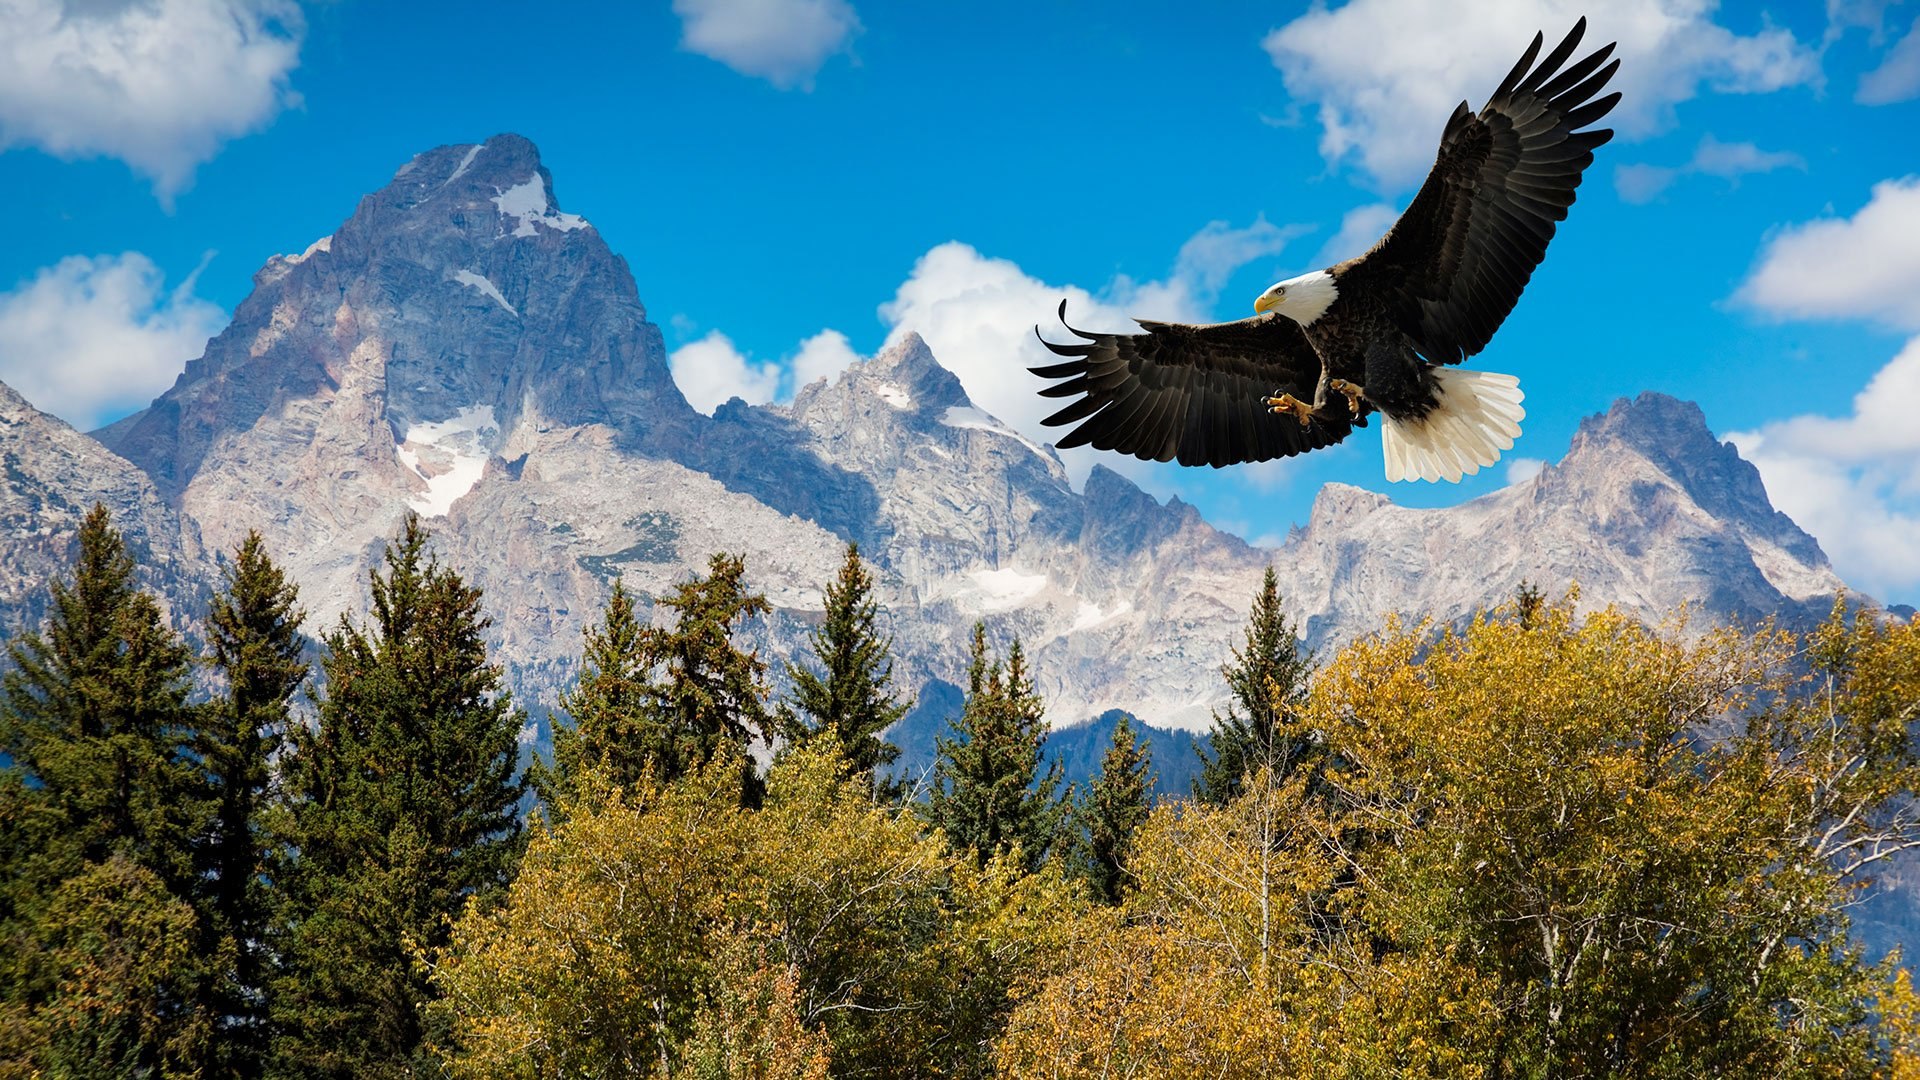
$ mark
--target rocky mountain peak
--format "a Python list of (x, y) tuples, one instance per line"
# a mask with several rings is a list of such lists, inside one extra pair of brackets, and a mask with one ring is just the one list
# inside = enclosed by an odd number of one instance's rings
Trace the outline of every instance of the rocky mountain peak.
[(957, 376), (940, 364), (923, 338), (909, 329), (887, 344), (871, 361), (855, 369), (859, 377), (877, 384), (876, 390), (884, 397), (891, 393), (890, 403), (900, 408), (916, 411), (928, 409), (971, 408), (972, 404)]
[(684, 443), (696, 417), (672, 381), (661, 334), (647, 319), (629, 270), (585, 218), (561, 210), (535, 145), (518, 135), (498, 135), (481, 143), (440, 146), (405, 163), (385, 187), (365, 197), (340, 229), (296, 255), (271, 259), (230, 325), (152, 407), (97, 433), (103, 442), (142, 467), (170, 495), (192, 483), (212, 446), (225, 435), (290, 424), (289, 439), (313, 439), (318, 416), (297, 403), (354, 400), (356, 428), (340, 435), (382, 462), (414, 436), (457, 435), (465, 455), (497, 453), (518, 423), (603, 424), (632, 433), (636, 449)]
[(1781, 547), (1808, 566), (1828, 565), (1816, 542), (1785, 515), (1773, 509), (1758, 470), (1739, 455), (1734, 445), (1714, 437), (1698, 404), (1648, 390), (1631, 399), (1618, 398), (1606, 412), (1583, 419), (1559, 470), (1587, 473), (1578, 483), (1598, 482), (1607, 475), (1622, 477), (1622, 457), (1639, 459), (1670, 480), (1696, 505), (1711, 515), (1736, 524)]

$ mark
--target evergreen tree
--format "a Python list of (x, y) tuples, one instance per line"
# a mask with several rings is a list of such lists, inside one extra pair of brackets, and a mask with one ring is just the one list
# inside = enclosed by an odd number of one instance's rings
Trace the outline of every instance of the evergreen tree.
[(258, 1076), (263, 1065), (266, 941), (270, 928), (270, 896), (266, 876), (269, 839), (264, 826), (272, 763), (288, 725), (290, 698), (308, 674), (299, 627), (305, 615), (296, 607), (297, 589), (267, 555), (259, 533), (250, 531), (225, 569), (225, 588), (213, 600), (208, 622), (211, 662), (224, 679), (225, 692), (202, 708), (197, 751), (214, 804), (211, 829), (201, 848), (199, 883), (204, 955), (221, 966), (209, 989), (209, 1012), (219, 1019), (207, 1076)]
[(753, 740), (771, 741), (775, 722), (767, 703), (766, 665), (754, 651), (741, 651), (732, 636), (744, 621), (772, 610), (765, 597), (745, 588), (743, 557), (719, 553), (710, 557), (708, 576), (676, 586), (674, 593), (658, 602), (676, 615), (673, 628), (645, 627), (640, 634), (641, 656), (652, 675), (642, 715), (643, 742), (662, 781), (671, 782), (708, 763), (724, 750), (740, 752), (742, 763), (742, 802), (757, 806), (761, 782), (744, 752)]
[(674, 626), (663, 628), (642, 624), (623, 585), (617, 584), (599, 627), (586, 630), (581, 680), (561, 701), (573, 723), (556, 725), (553, 766), (536, 770), (535, 782), (552, 815), (564, 816), (567, 798), (576, 794), (583, 769), (593, 768), (620, 787), (632, 787), (644, 775), (669, 783), (693, 772), (724, 751), (740, 756), (743, 805), (758, 803), (760, 782), (745, 751), (754, 740), (770, 741), (776, 724), (767, 704), (766, 666), (754, 652), (736, 648), (732, 636), (746, 620), (772, 610), (764, 597), (745, 588), (743, 557), (718, 553), (710, 558), (708, 575), (682, 584), (658, 603), (674, 613)]
[(809, 639), (822, 673), (792, 662), (786, 668), (792, 686), (789, 705), (800, 714), (789, 726), (795, 743), (821, 732), (833, 732), (853, 774), (872, 774), (898, 757), (900, 750), (885, 740), (882, 734), (910, 710), (913, 702), (897, 700), (889, 689), (891, 678), (890, 643), (875, 627), (878, 605), (872, 597), (874, 578), (861, 559), (857, 543), (849, 543), (838, 579), (826, 589), (824, 623)]
[(1081, 848), (1079, 869), (1095, 901), (1117, 905), (1125, 888), (1125, 868), (1135, 834), (1150, 812), (1148, 793), (1152, 784), (1150, 756), (1146, 744), (1137, 740), (1130, 716), (1122, 715), (1115, 726), (1110, 747), (1103, 757), (1100, 771), (1076, 811), (1080, 831), (1077, 838)]
[[(54, 581), (46, 629), (23, 634), (7, 648), (12, 665), (0, 687), (0, 751), (6, 762), (0, 806), (7, 836), (0, 848), (1, 991), (15, 1016), (37, 1014), (49, 1041), (32, 1051), (37, 1067), (51, 1075), (80, 1075), (104, 1060), (151, 1072), (197, 1055), (204, 1023), (190, 992), (203, 970), (192, 949), (147, 956), (115, 913), (82, 903), (61, 907), (60, 898), (75, 895), (71, 882), (138, 878), (147, 892), (161, 896), (191, 923), (191, 909), (183, 901), (193, 887), (193, 840), (204, 824), (205, 807), (187, 751), (191, 733), (187, 700), (190, 653), (166, 624), (157, 600), (134, 585), (134, 562), (104, 507), (97, 504), (82, 521), (72, 582)], [(145, 1019), (67, 1040), (54, 1017), (83, 1014), (82, 989), (89, 999), (138, 1000)], [(97, 969), (93, 961), (105, 954), (142, 957), (139, 987), (115, 981), (121, 968)], [(95, 943), (77, 951), (66, 946), (75, 940)]]
[(1313, 742), (1299, 726), (1296, 710), (1304, 699), (1312, 669), (1312, 656), (1304, 652), (1281, 606), (1275, 571), (1269, 566), (1251, 610), (1245, 633), (1245, 649), (1233, 649), (1233, 662), (1221, 668), (1233, 698), (1224, 717), (1215, 712), (1210, 753), (1196, 746), (1203, 768), (1193, 787), (1195, 798), (1210, 805), (1224, 806), (1242, 792), (1246, 775), (1262, 768), (1271, 769), (1277, 779), (1285, 779), (1312, 752)]
[(972, 851), (980, 864), (1018, 845), (1027, 870), (1037, 869), (1055, 843), (1063, 814), (1063, 804), (1055, 795), (1061, 775), (1057, 762), (1042, 776), (1039, 769), (1044, 741), (1043, 704), (1035, 691), (1020, 642), (1015, 639), (1004, 662), (988, 655), (983, 624), (976, 623), (971, 642), (968, 692), (960, 717), (953, 721), (953, 737), (938, 736), (934, 781), (926, 811), (930, 823), (943, 830), (956, 851)]
[(285, 840), (294, 857), (286, 875), (281, 972), (274, 985), (273, 1013), (279, 1029), (274, 1065), (278, 1074), (297, 1076), (398, 1076), (425, 1066), (427, 975), (415, 957), (433, 955), (446, 941), (448, 922), (470, 898), (492, 896), (510, 880), (522, 842), (517, 809), (526, 785), (517, 773), (517, 733), (523, 718), (502, 686), (501, 670), (487, 659), (479, 592), (426, 552), (427, 534), (412, 515), (384, 556), (385, 572), (370, 571), (372, 613), (364, 629), (345, 619), (325, 638), (325, 691), (313, 729), (293, 728), (285, 781), (288, 799)]
[(572, 721), (554, 725), (552, 766), (535, 763), (532, 780), (551, 817), (560, 817), (568, 800), (577, 795), (579, 777), (585, 768), (601, 768), (615, 784), (628, 788), (645, 775), (652, 759), (661, 749), (656, 718), (650, 708), (656, 697), (646, 650), (646, 627), (637, 619), (631, 596), (617, 580), (599, 627), (586, 626), (580, 679), (574, 688), (562, 695), (560, 704)]

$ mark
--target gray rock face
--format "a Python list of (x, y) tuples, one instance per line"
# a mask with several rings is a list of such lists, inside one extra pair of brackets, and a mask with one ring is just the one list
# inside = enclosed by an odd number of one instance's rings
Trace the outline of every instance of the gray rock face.
[(1274, 554), (1290, 607), (1305, 621), (1310, 642), (1335, 645), (1397, 613), (1427, 613), (1446, 623), (1466, 618), (1481, 606), (1511, 597), (1524, 580), (1554, 593), (1577, 583), (1583, 609), (1614, 605), (1644, 621), (1657, 622), (1685, 602), (1702, 624), (1727, 621), (1750, 623), (1777, 613), (1793, 624), (1816, 620), (1829, 612), (1833, 596), (1844, 587), (1813, 539), (1770, 506), (1756, 469), (1712, 436), (1697, 405), (1646, 392), (1582, 423), (1565, 458), (1528, 481), (1455, 507), (1430, 511), (1400, 507), (1379, 495), (1335, 483), (1320, 492), (1309, 523)]
[[(1651, 619), (1688, 600), (1705, 620), (1821, 610), (1840, 585), (1813, 541), (1770, 507), (1754, 470), (1711, 436), (1696, 407), (1650, 394), (1587, 422), (1564, 461), (1529, 482), (1449, 510), (1410, 510), (1349, 486), (1329, 485), (1306, 524), (1280, 550), (1260, 550), (1215, 529), (1178, 500), (1164, 505), (1104, 468), (1075, 493), (1058, 459), (979, 410), (918, 337), (905, 333), (873, 360), (804, 389), (789, 407), (729, 403), (705, 418), (681, 398), (626, 267), (584, 219), (562, 212), (530, 142), (502, 135), (479, 146), (448, 146), (417, 156), (328, 239), (263, 267), (233, 323), (152, 407), (96, 434), (145, 474), (42, 416), (5, 444), (67, 447), (32, 474), (65, 498), (110, 487), (153, 544), (199, 566), (256, 527), (299, 583), (315, 629), (362, 610), (366, 567), (411, 508), (428, 518), (443, 556), (485, 589), (500, 655), (535, 713), (572, 679), (582, 626), (597, 616), (616, 577), (648, 599), (699, 572), (712, 551), (739, 551), (776, 610), (752, 634), (774, 665), (800, 650), (848, 539), (877, 565), (902, 683), (961, 682), (965, 638), (974, 620), (1025, 641), (1056, 723), (1122, 707), (1158, 725), (1200, 728), (1225, 692), (1218, 676), (1265, 565), (1278, 567), (1287, 603), (1317, 648), (1338, 644), (1400, 610), (1454, 619), (1509, 596), (1523, 578), (1552, 590), (1579, 581), (1584, 604), (1615, 603)], [(3, 553), (10, 584), (45, 574), (18, 536)]]
[(195, 531), (168, 508), (143, 472), (57, 418), (40, 412), (7, 386), (0, 384), (0, 639), (23, 629), (38, 629), (48, 611), (50, 580), (70, 575), (78, 526), (94, 504), (106, 505), (139, 565), (143, 583), (170, 601), (181, 622), (191, 622), (205, 576)]

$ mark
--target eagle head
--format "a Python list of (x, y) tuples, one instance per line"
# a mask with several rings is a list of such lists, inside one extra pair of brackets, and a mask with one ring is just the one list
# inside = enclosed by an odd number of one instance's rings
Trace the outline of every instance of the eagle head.
[(1263, 293), (1254, 304), (1256, 313), (1276, 312), (1292, 319), (1303, 326), (1309, 325), (1321, 316), (1338, 296), (1338, 289), (1332, 274), (1326, 271), (1316, 271), (1277, 283)]

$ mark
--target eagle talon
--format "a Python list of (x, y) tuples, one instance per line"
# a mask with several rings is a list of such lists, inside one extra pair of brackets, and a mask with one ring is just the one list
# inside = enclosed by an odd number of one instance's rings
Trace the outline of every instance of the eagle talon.
[(1302, 426), (1307, 426), (1311, 421), (1312, 406), (1287, 393), (1264, 398), (1263, 402), (1273, 414), (1286, 414), (1294, 416)]
[(1346, 397), (1351, 415), (1356, 418), (1361, 416), (1363, 409), (1362, 401), (1365, 393), (1363, 388), (1349, 381), (1337, 378), (1329, 381), (1328, 387)]

